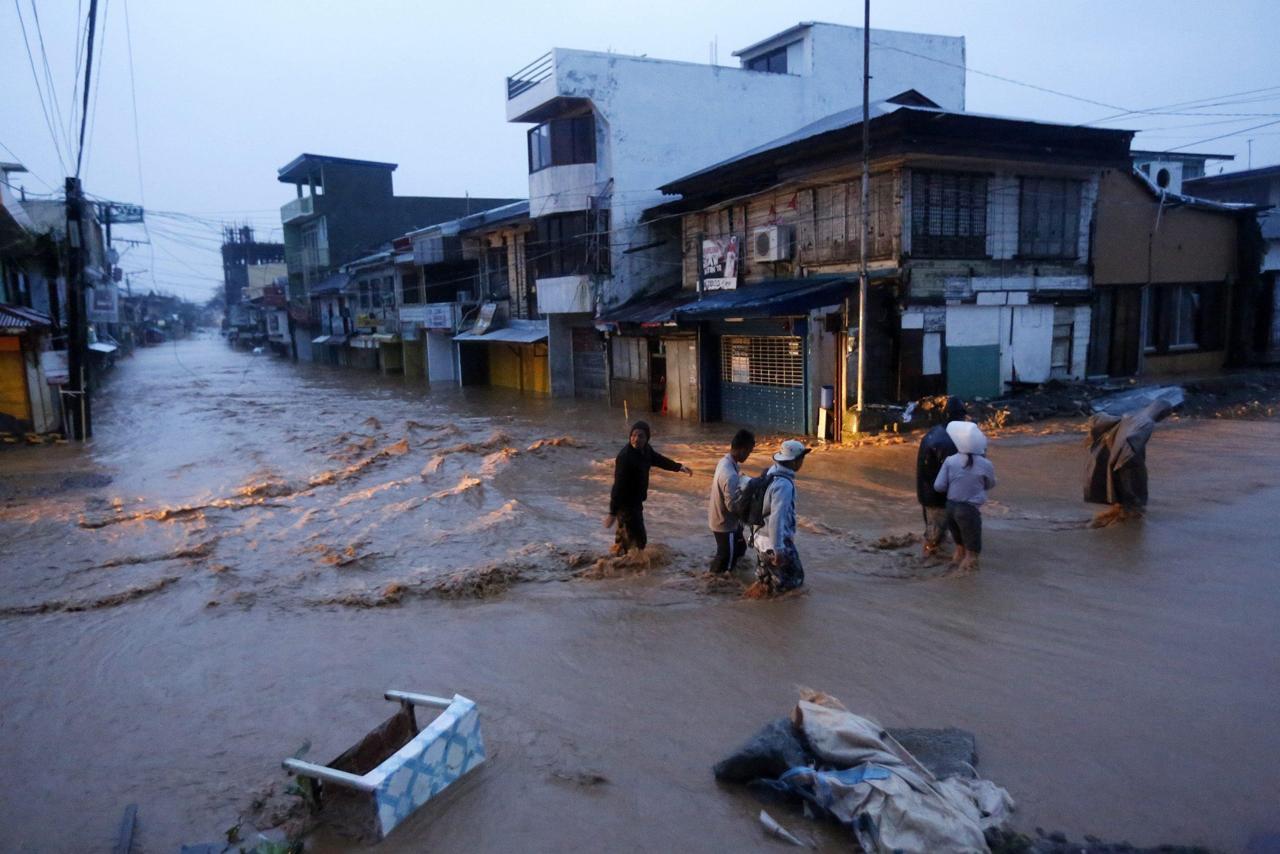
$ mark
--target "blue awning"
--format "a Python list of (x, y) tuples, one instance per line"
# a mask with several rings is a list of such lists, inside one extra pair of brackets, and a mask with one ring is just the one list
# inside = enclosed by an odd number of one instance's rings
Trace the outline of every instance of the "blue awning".
[[(722, 290), (704, 293), (700, 300), (676, 309), (675, 313), (677, 320), (706, 320), (730, 317), (750, 318), (799, 316), (819, 307), (839, 305), (847, 297), (856, 294), (858, 276), (841, 275), (765, 281), (730, 290)], [(896, 269), (870, 271), (869, 280), (888, 278), (899, 274)]]

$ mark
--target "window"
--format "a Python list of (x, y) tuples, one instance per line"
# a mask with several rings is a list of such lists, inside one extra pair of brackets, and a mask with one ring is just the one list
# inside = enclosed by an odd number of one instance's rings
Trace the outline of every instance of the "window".
[(1163, 354), (1173, 352), (1195, 350), (1214, 350), (1223, 348), (1223, 321), (1221, 305), (1221, 284), (1178, 284), (1148, 287), (1143, 295), (1146, 302), (1146, 331), (1145, 348), (1148, 353)]
[(609, 272), (609, 211), (583, 211), (537, 218), (536, 223), (536, 240), (532, 253), (538, 279), (562, 276)]
[(395, 288), (393, 275), (382, 278), (382, 298), (383, 306), (390, 308), (395, 308), (396, 304), (395, 299)]
[(784, 74), (788, 72), (787, 61), (788, 46), (783, 46), (757, 56), (747, 61), (745, 70)]
[(1078, 245), (1081, 198), (1081, 182), (1067, 179), (1023, 177), (1020, 183), (1019, 256), (1031, 258), (1075, 258), (1079, 254)]
[(987, 177), (979, 174), (922, 171), (912, 171), (911, 210), (911, 254), (916, 257), (949, 258), (986, 257), (987, 213)]
[(358, 281), (358, 304), (360, 309), (365, 310), (371, 308), (371, 303), (370, 284), (368, 279)]
[(403, 303), (407, 305), (420, 304), (422, 301), (422, 292), (418, 273), (416, 270), (402, 273), (401, 277), (402, 299)]
[(619, 336), (611, 338), (612, 354), (612, 374), (615, 379), (647, 383), (649, 378), (648, 340), (644, 338)]
[(509, 270), (507, 246), (487, 248), (484, 258), (484, 270), (485, 292), (488, 299), (499, 300), (508, 299), (510, 295), (509, 276)]
[(802, 387), (804, 376), (802, 341), (800, 337), (782, 336), (757, 337), (753, 336), (724, 336), (721, 342), (722, 382), (780, 387)]
[(594, 163), (596, 159), (595, 140), (595, 122), (593, 114), (551, 120), (530, 130), (528, 134), (528, 156), (530, 174), (551, 166), (583, 163)]

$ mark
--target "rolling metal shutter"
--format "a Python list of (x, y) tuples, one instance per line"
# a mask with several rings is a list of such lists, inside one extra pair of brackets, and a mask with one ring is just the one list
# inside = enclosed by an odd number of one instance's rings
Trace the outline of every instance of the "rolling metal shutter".
[(605, 396), (607, 387), (606, 382), (605, 352), (604, 335), (591, 328), (573, 327), (572, 332), (573, 364), (575, 397), (601, 398)]
[(804, 350), (802, 338), (793, 336), (723, 336), (721, 342), (720, 389), (722, 419), (727, 422), (745, 424), (793, 433), (803, 433), (805, 428)]

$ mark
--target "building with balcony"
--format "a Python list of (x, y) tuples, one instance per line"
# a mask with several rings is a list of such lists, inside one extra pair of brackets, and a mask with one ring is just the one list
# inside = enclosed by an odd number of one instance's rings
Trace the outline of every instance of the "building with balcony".
[[(506, 79), (507, 121), (530, 124), (527, 146), (534, 265), (538, 306), (550, 322), (551, 387), (554, 395), (602, 394), (594, 358), (577, 358), (574, 353), (604, 351), (593, 324), (598, 313), (679, 283), (681, 261), (678, 238), (657, 224), (641, 224), (640, 212), (662, 200), (657, 187), (693, 170), (765, 142), (828, 115), (861, 103), (862, 29), (814, 22), (798, 25), (737, 52), (740, 68), (556, 48)], [(884, 98), (913, 87), (947, 109), (963, 110), (965, 93), (964, 38), (872, 30), (872, 98)]]
[(278, 170), (278, 180), (295, 186), (296, 198), (281, 207), (286, 262), (288, 266), (290, 314), (296, 329), (297, 357), (312, 359), (313, 313), (308, 304), (310, 288), (327, 280), (345, 265), (377, 250), (380, 246), (412, 230), (516, 200), (512, 199), (396, 196), (393, 191), (392, 174), (398, 164), (305, 153)]

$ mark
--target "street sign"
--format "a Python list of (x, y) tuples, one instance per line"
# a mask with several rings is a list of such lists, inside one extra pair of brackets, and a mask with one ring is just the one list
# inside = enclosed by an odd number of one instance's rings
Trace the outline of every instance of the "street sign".
[(142, 223), (144, 218), (143, 206), (116, 202), (97, 202), (99, 218), (104, 221), (109, 220), (113, 224), (127, 224)]

